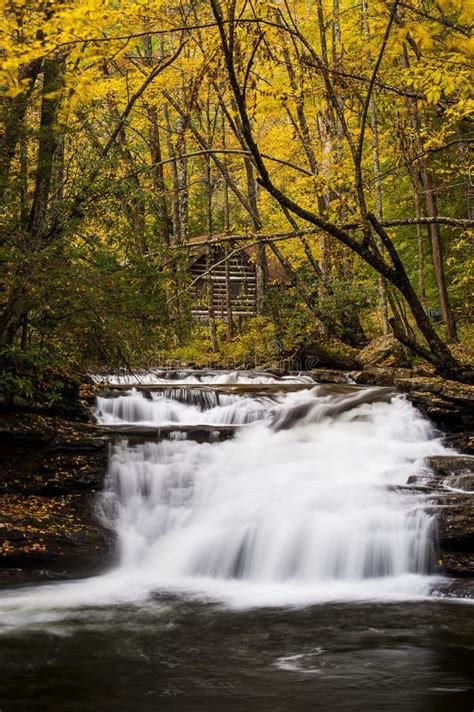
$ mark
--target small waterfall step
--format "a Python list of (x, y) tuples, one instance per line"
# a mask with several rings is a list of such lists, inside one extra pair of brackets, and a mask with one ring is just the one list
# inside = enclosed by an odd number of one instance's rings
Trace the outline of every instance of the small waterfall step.
[[(103, 397), (107, 395), (113, 396), (114, 392), (121, 393), (136, 390), (142, 392), (156, 392), (178, 390), (193, 390), (198, 389), (204, 391), (223, 393), (250, 393), (254, 394), (263, 393), (269, 393), (290, 392), (310, 389), (315, 387), (316, 381), (305, 383), (284, 382), (274, 383), (247, 383), (225, 384), (211, 383), (207, 384), (194, 383), (190, 384), (184, 383), (146, 384), (135, 383), (131, 384), (100, 384), (108, 389), (103, 391), (98, 391), (98, 395)], [(358, 386), (347, 386), (350, 388), (363, 388)]]
[(193, 440), (205, 442), (213, 439), (213, 436), (217, 436), (221, 439), (231, 438), (238, 430), (249, 427), (244, 424), (232, 424), (228, 425), (216, 424), (182, 424), (178, 423), (174, 424), (157, 426), (138, 423), (139, 424), (114, 423), (112, 424), (102, 424), (99, 426), (102, 430), (109, 434), (131, 438), (143, 439), (152, 437), (154, 439), (168, 438), (174, 434), (182, 434)]

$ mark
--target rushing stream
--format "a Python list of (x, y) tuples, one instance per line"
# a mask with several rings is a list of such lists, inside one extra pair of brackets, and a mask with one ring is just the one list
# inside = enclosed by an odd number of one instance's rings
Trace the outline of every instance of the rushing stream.
[(118, 559), (116, 566), (101, 576), (80, 581), (10, 589), (0, 598), (1, 660), (4, 694), (0, 710), (216, 710), (417, 710), (473, 710), (474, 623), (469, 599), (445, 597), (446, 581), (436, 574), (436, 526), (424, 495), (407, 491), (408, 476), (422, 473), (426, 456), (446, 453), (436, 432), (407, 401), (387, 389), (317, 385), (306, 376), (279, 380), (269, 376), (183, 373), (177, 380), (154, 376), (110, 381), (120, 389), (96, 400), (96, 420), (115, 433), (105, 487), (98, 503), (98, 514), (117, 535)]

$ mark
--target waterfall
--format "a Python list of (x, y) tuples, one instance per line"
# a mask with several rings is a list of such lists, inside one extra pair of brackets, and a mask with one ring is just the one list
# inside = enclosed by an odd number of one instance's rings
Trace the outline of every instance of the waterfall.
[[(429, 596), (440, 580), (433, 572), (435, 532), (426, 497), (405, 487), (409, 476), (423, 474), (425, 457), (447, 453), (431, 426), (409, 402), (389, 389), (318, 385), (307, 377), (281, 379), (253, 374), (191, 374), (183, 372), (170, 377), (141, 374), (141, 381), (120, 376), (120, 383), (103, 382), (113, 392), (97, 398), (96, 419), (106, 428), (127, 427), (127, 437), (116, 437), (110, 449), (108, 473), (99, 506), (101, 519), (116, 533), (119, 559), (112, 570), (91, 579), (26, 588), (4, 595), (0, 603), (0, 624), (19, 626), (61, 620), (93, 607), (132, 603), (152, 605), (155, 595), (183, 595), (214, 599), (235, 607), (304, 605), (327, 601), (368, 600), (404, 600)], [(193, 439), (194, 426), (211, 432), (232, 423), (233, 438)], [(132, 437), (135, 427), (141, 437)]]
[[(429, 424), (408, 402), (388, 389), (320, 386), (306, 381), (305, 389), (218, 394), (178, 388), (146, 395), (133, 389), (115, 398), (98, 398), (96, 415), (101, 423), (154, 424), (158, 427), (170, 423), (216, 425), (230, 423), (247, 424), (230, 441), (198, 443), (186, 437), (143, 443), (117, 442), (112, 448), (106, 487), (102, 501), (103, 517), (118, 536), (121, 570), (146, 581), (151, 586), (201, 586), (212, 589), (237, 582), (268, 586), (306, 587), (314, 591), (336, 583), (340, 590), (360, 590), (367, 581), (372, 588), (430, 574), (434, 559), (434, 524), (423, 497), (397, 490), (420, 467), (426, 454), (442, 450)], [(206, 377), (206, 383), (222, 383), (222, 376)], [(275, 379), (265, 378), (262, 384), (275, 383)]]

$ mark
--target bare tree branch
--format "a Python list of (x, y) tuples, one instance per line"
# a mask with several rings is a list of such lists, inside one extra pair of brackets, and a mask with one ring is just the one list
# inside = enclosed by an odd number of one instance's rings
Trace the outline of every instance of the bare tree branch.
[(175, 53), (165, 60), (159, 63), (148, 75), (140, 87), (131, 97), (119, 120), (116, 125), (112, 134), (104, 148), (102, 154), (102, 158), (106, 157), (110, 149), (115, 142), (137, 100), (142, 96), (146, 89), (156, 77), (175, 61), (182, 51), (186, 43), (184, 40), (179, 46)]
[(397, 9), (400, 0), (394, 0), (394, 1), (390, 10), (390, 16), (373, 70), (363, 108), (362, 113), (357, 153), (359, 160), (361, 159), (363, 151), (365, 132), (367, 121), (368, 112), (375, 83), (379, 69), (383, 59), (390, 34), (393, 23), (394, 23)]
[[(254, 242), (238, 249), (243, 249), (259, 242), (276, 242), (321, 233), (321, 228), (314, 227), (299, 230), (295, 230), (287, 232), (263, 233), (244, 233), (218, 236), (210, 240), (205, 236), (201, 239), (196, 238), (178, 246), (173, 246), (169, 249), (177, 249), (183, 247), (194, 247), (214, 245), (250, 240)], [(426, 217), (398, 220), (389, 220), (380, 222), (381, 227), (410, 226), (433, 224), (443, 224), (462, 229), (466, 229), (474, 226), (474, 220), (450, 218), (450, 217), (437, 216), (437, 217)], [(361, 227), (361, 223), (344, 223), (341, 228), (348, 230), (355, 230)]]

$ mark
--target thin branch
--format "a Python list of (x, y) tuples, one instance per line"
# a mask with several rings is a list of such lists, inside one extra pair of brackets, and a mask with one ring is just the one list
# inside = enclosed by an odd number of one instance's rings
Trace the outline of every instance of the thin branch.
[[(239, 248), (240, 250), (258, 243), (285, 240), (313, 234), (320, 232), (319, 228), (308, 228), (289, 232), (267, 233), (257, 234), (253, 233), (218, 236), (209, 241), (206, 236), (202, 240), (196, 241), (189, 241), (178, 247), (190, 247), (190, 248), (203, 246), (214, 245), (250, 240), (255, 241), (247, 245)], [(172, 246), (171, 249), (177, 249), (178, 246)]]
[(359, 161), (362, 157), (363, 147), (368, 113), (373, 92), (374, 87), (379, 69), (383, 59), (390, 34), (393, 23), (394, 23), (397, 9), (400, 0), (394, 0), (394, 1), (390, 10), (390, 16), (373, 70), (363, 108), (362, 112), (357, 154)]
[(408, 4), (409, 3), (400, 2), (399, 5), (426, 19), (430, 20), (458, 32), (468, 38), (472, 37), (471, 36), (471, 32), (469, 27), (464, 27), (450, 21), (445, 17), (437, 17), (430, 14), (420, 9)]
[(110, 149), (115, 142), (118, 136), (123, 128), (128, 117), (137, 100), (141, 97), (151, 82), (162, 72), (176, 60), (187, 42), (183, 41), (174, 54), (170, 56), (167, 60), (162, 62), (155, 67), (150, 73), (137, 91), (133, 94), (128, 103), (115, 127), (113, 132), (103, 150), (103, 157), (106, 157)]
[[(242, 149), (212, 148), (210, 149), (204, 149), (187, 153), (180, 156), (183, 158), (188, 158), (210, 154), (230, 154), (252, 156), (251, 151)], [(266, 159), (288, 167), (314, 178), (314, 174), (310, 171), (289, 161), (265, 154), (262, 153), (261, 156)], [(155, 167), (171, 163), (177, 161), (176, 157), (170, 157), (172, 158), (165, 159), (157, 163), (150, 164), (147, 168), (128, 174), (123, 178), (127, 178), (131, 177), (137, 173), (148, 171)]]
[(385, 227), (416, 225), (442, 224), (463, 229), (474, 227), (474, 219), (467, 219), (455, 218), (440, 216), (434, 217), (424, 217), (408, 219), (401, 219), (381, 222), (380, 224)]
[[(387, 84), (378, 80), (375, 81), (375, 86), (385, 91), (394, 93), (401, 96), (417, 100), (422, 100), (426, 97), (422, 94), (417, 92), (412, 92), (402, 88)], [(356, 81), (367, 84), (370, 84), (370, 78), (337, 69), (324, 65), (327, 72), (344, 78), (353, 79)], [(319, 70), (322, 66), (309, 61), (306, 57), (301, 57), (301, 63), (305, 65)]]
[[(206, 236), (201, 240), (191, 240), (178, 246), (171, 246), (170, 249), (176, 249), (184, 247), (191, 247), (189, 248), (251, 240), (256, 241), (238, 249), (243, 249), (254, 244), (265, 242), (279, 241), (302, 237), (315, 234), (321, 232), (321, 228), (315, 227), (286, 232), (264, 233), (255, 234), (251, 233), (227, 235), (216, 237), (209, 241)], [(435, 217), (424, 217), (400, 220), (388, 220), (380, 222), (379, 225), (383, 227), (410, 226), (436, 224), (443, 224), (458, 228), (465, 229), (470, 227), (474, 227), (474, 220), (466, 219), (459, 219), (441, 216)], [(353, 230), (361, 228), (361, 223), (344, 223), (341, 228), (347, 230)]]
[(250, 56), (245, 74), (243, 85), (243, 93), (244, 97), (246, 96), (248, 83), (253, 64), (259, 47), (261, 43), (264, 38), (264, 33), (261, 33), (255, 43)]

